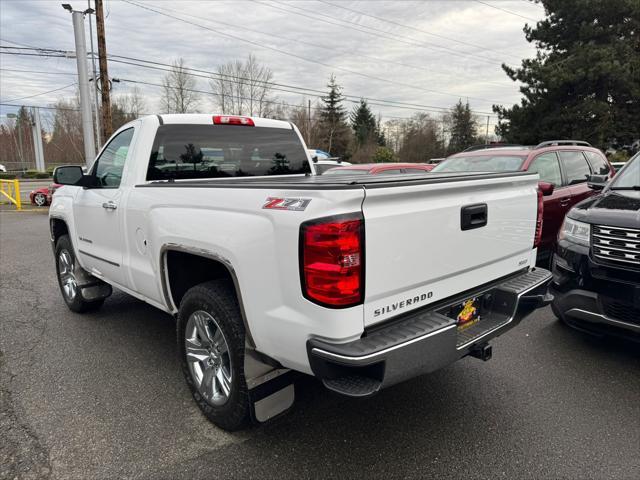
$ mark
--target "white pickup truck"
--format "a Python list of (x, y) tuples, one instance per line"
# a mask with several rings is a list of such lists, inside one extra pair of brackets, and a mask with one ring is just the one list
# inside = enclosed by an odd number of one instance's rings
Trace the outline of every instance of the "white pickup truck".
[(294, 377), (300, 373), (314, 375), (330, 390), (352, 397), (369, 396), (390, 385), (435, 370), (468, 355), (487, 360), (492, 353), (488, 341), (516, 325), (526, 314), (552, 301), (547, 291), (550, 273), (534, 267), (541, 227), (542, 204), (535, 173), (313, 176), (313, 165), (297, 128), (288, 122), (258, 118), (192, 114), (147, 116), (121, 127), (107, 143), (86, 175), (79, 166), (58, 167), (54, 181), (64, 185), (55, 193), (50, 211), (50, 229), (61, 293), (70, 310), (81, 312), (99, 308), (115, 287), (176, 317), (178, 349), (185, 378), (201, 411), (218, 426), (233, 431), (252, 421), (265, 421), (288, 409), (294, 401)]

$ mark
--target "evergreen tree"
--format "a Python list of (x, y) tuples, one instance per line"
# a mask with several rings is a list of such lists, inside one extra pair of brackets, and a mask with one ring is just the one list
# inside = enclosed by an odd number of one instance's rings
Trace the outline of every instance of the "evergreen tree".
[(333, 155), (343, 158), (348, 158), (349, 134), (349, 128), (346, 122), (346, 113), (342, 103), (344, 98), (341, 92), (341, 88), (337, 83), (334, 75), (331, 75), (329, 82), (327, 86), (329, 90), (327, 96), (321, 98), (323, 104), (320, 113), (320, 126), (322, 134), (322, 147)]
[(361, 147), (366, 144), (373, 142), (378, 143), (378, 127), (376, 119), (365, 100), (361, 99), (359, 104), (355, 106), (350, 115), (351, 126), (355, 136), (355, 140), (358, 147)]
[(613, 137), (622, 143), (629, 143), (640, 136), (640, 0), (587, 1), (583, 0), (540, 0), (548, 16), (534, 26), (525, 26), (524, 31), (527, 41), (534, 43), (538, 49), (536, 58), (523, 60), (521, 68), (513, 69), (503, 65), (503, 69), (512, 80), (522, 82), (521, 91), (524, 97), (520, 104), (509, 107), (493, 106), (501, 121), (496, 131), (509, 142), (533, 144), (546, 139), (573, 139), (586, 140), (603, 148)]
[(450, 115), (450, 120), (451, 124), (450, 129), (451, 135), (448, 149), (452, 152), (459, 152), (474, 144), (476, 140), (476, 123), (474, 119), (468, 102), (467, 101), (464, 105), (460, 99), (453, 108)]

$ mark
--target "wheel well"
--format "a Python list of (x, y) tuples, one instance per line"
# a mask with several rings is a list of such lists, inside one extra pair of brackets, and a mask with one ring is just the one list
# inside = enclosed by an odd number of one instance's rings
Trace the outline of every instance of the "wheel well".
[(55, 246), (55, 244), (60, 236), (70, 233), (69, 232), (67, 225), (63, 220), (57, 219), (51, 219), (50, 222), (51, 238)]
[(169, 250), (166, 254), (166, 264), (169, 290), (174, 306), (179, 307), (181, 301), (186, 292), (191, 288), (199, 284), (212, 280), (220, 279), (228, 281), (235, 291), (236, 285), (228, 267), (220, 261), (187, 252)]

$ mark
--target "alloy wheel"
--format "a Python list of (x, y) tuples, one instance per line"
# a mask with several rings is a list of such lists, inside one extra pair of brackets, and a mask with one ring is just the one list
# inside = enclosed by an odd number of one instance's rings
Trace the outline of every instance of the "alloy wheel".
[(58, 258), (58, 262), (60, 282), (62, 286), (63, 293), (68, 301), (73, 301), (77, 294), (77, 282), (74, 271), (74, 260), (68, 250), (64, 249), (60, 251)]
[(219, 406), (227, 402), (231, 393), (232, 383), (232, 367), (228, 344), (218, 323), (207, 311), (199, 310), (192, 313), (187, 322), (185, 336), (185, 345), (186, 357), (190, 372), (200, 394), (212, 405)]
[(34, 196), (34, 203), (38, 206), (44, 206), (46, 203), (46, 197), (44, 194), (40, 193), (39, 193)]

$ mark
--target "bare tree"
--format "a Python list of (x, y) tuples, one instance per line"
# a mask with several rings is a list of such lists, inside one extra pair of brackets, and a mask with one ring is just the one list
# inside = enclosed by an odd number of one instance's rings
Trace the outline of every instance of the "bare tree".
[(112, 107), (112, 122), (114, 130), (119, 128), (123, 125), (144, 115), (146, 107), (146, 101), (139, 88), (136, 86), (127, 94), (121, 94), (114, 97)]
[(254, 55), (250, 54), (246, 61), (234, 60), (221, 65), (217, 68), (217, 74), (211, 76), (210, 85), (216, 102), (222, 113), (240, 115), (273, 116), (275, 110), (276, 115), (278, 108), (272, 106), (278, 104), (271, 95), (272, 89), (273, 73), (269, 67), (260, 64)]
[(164, 77), (163, 82), (162, 108), (168, 113), (189, 113), (197, 111), (199, 100), (199, 94), (194, 91), (196, 84), (195, 80), (186, 70), (183, 57), (173, 62), (171, 71)]
[(300, 105), (290, 110), (289, 120), (297, 126), (304, 140), (310, 148), (320, 148), (322, 132), (320, 128), (320, 118), (319, 111), (321, 107), (317, 101), (311, 106), (307, 100), (303, 99)]

